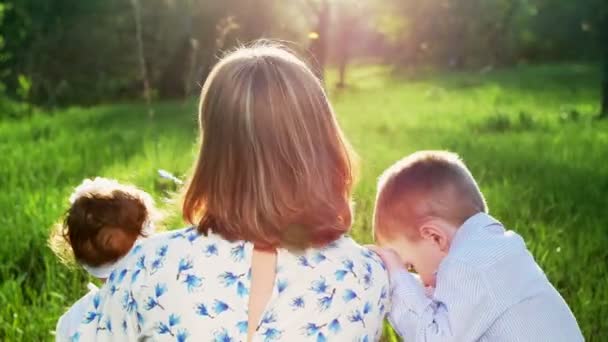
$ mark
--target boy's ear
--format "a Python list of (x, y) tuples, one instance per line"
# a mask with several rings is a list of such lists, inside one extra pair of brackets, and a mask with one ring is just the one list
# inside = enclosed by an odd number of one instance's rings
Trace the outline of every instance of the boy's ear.
[(447, 234), (443, 230), (436, 226), (431, 224), (426, 224), (421, 226), (419, 230), (422, 238), (427, 240), (437, 245), (442, 252), (447, 252), (449, 248), (449, 240)]

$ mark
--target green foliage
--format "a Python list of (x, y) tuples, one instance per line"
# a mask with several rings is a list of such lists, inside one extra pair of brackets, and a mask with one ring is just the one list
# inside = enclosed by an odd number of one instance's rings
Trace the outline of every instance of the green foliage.
[[(608, 2), (601, 0), (592, 0), (583, 2), (571, 1), (520, 0), (497, 0), (493, 1), (475, 0), (454, 1), (450, 0), (429, 0), (425, 1), (405, 0), (395, 0), (390, 10), (398, 12), (388, 16), (392, 20), (385, 21), (385, 28), (393, 37), (397, 36), (393, 59), (403, 65), (430, 64), (453, 67), (475, 67), (489, 64), (504, 65), (530, 61), (543, 61), (597, 59), (601, 54), (600, 33), (603, 23), (608, 21)], [(394, 34), (396, 27), (401, 30)]]
[[(360, 242), (371, 242), (371, 215), (377, 176), (389, 165), (406, 154), (419, 149), (450, 149), (463, 157), (480, 183), (494, 215), (524, 236), (530, 249), (553, 283), (570, 304), (589, 342), (607, 339), (608, 285), (604, 280), (608, 272), (605, 228), (608, 224), (608, 213), (605, 209), (605, 195), (608, 190), (608, 165), (605, 161), (608, 144), (607, 122), (591, 122), (597, 111), (597, 68), (578, 65), (556, 65), (492, 71), (488, 73), (458, 73), (429, 75), (414, 81), (388, 76), (387, 69), (375, 67), (353, 69), (351, 75), (352, 88), (331, 94), (340, 122), (362, 158), (361, 179), (356, 190), (356, 220), (351, 234)], [(145, 105), (118, 104), (89, 108), (67, 108), (52, 116), (36, 113), (22, 121), (0, 121), (0, 188), (5, 190), (0, 195), (0, 296), (0, 341), (35, 341), (52, 340), (52, 332), (58, 316), (85, 291), (87, 278), (82, 271), (68, 269), (59, 263), (45, 245), (49, 228), (65, 211), (70, 190), (85, 177), (100, 175), (134, 183), (153, 193), (160, 204), (173, 189), (158, 178), (157, 169), (165, 169), (183, 179), (195, 157), (196, 124), (195, 120), (196, 101), (166, 102), (155, 105), (155, 119), (148, 120)], [(479, 129), (500, 112), (509, 123), (500, 131)], [(170, 203), (163, 205), (174, 213), (167, 225), (172, 228), (181, 225), (175, 205)], [(576, 120), (560, 120), (563, 111), (575, 111), (580, 114)]]
[[(7, 0), (0, 5), (0, 44), (0, 73), (0, 81), (7, 85), (8, 95), (21, 98), (21, 78), (26, 77), (29, 84), (28, 98), (33, 102), (47, 106), (98, 103), (108, 99), (120, 99), (138, 97), (141, 93), (141, 83), (138, 62), (133, 9), (128, 0), (58, 0), (50, 1), (28, 0)], [(161, 95), (167, 97), (194, 93), (215, 60), (219, 50), (231, 47), (238, 40), (247, 41), (269, 32), (273, 24), (274, 0), (256, 0), (245, 5), (238, 1), (147, 0), (139, 2), (142, 19), (144, 53), (153, 88)], [(228, 28), (222, 24), (231, 17), (236, 24)]]

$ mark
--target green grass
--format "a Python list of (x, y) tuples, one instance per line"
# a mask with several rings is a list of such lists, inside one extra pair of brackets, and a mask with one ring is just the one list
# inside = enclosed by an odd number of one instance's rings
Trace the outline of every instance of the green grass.
[[(463, 157), (480, 183), (494, 215), (525, 237), (529, 247), (554, 284), (570, 304), (588, 340), (599, 341), (608, 339), (608, 212), (606, 208), (608, 189), (608, 124), (591, 119), (599, 109), (599, 81), (596, 67), (580, 65), (549, 65), (479, 73), (403, 75), (378, 67), (357, 68), (351, 72), (349, 88), (331, 94), (340, 122), (362, 158), (361, 177), (355, 196), (357, 215), (352, 234), (361, 242), (371, 242), (370, 219), (377, 175), (397, 159), (418, 149), (450, 149)], [(81, 271), (69, 270), (57, 261), (46, 246), (48, 229), (64, 211), (71, 188), (85, 177), (103, 175), (134, 183), (155, 194), (158, 199), (169, 197), (155, 175), (160, 167), (184, 177), (194, 158), (196, 134), (196, 101), (157, 104), (154, 119), (149, 119), (144, 106), (137, 104), (115, 104), (85, 109), (77, 108), (0, 123), (0, 290), (0, 340), (15, 341), (51, 340), (56, 320), (66, 307), (85, 292), (86, 275)]]

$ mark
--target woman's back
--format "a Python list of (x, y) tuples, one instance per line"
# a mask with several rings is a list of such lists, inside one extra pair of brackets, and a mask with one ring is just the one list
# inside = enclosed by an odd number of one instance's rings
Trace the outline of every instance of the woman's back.
[[(195, 229), (189, 228), (149, 239), (134, 250), (128, 267), (123, 270), (116, 270), (100, 293), (100, 301), (104, 304), (91, 307), (86, 319), (91, 323), (81, 325), (80, 340), (132, 340), (145, 339), (175, 341), (243, 341), (247, 340), (249, 291), (251, 278), (251, 260), (253, 244), (245, 242), (229, 242), (216, 235), (202, 236)], [(378, 339), (387, 305), (388, 278), (379, 258), (350, 239), (342, 238), (321, 249), (310, 248), (301, 254), (294, 254), (284, 249), (277, 249), (277, 268), (273, 292), (253, 336), (253, 341), (323, 341), (327, 339), (343, 341), (370, 341)]]

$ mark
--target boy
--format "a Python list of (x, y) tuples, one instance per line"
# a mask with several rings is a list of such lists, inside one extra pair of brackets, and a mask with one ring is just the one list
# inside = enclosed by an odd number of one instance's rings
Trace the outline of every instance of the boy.
[[(584, 341), (577, 322), (564, 300), (550, 283), (529, 252), (522, 237), (511, 231), (505, 231), (501, 223), (489, 216), (484, 198), (471, 174), (457, 155), (447, 152), (423, 151), (412, 154), (389, 168), (380, 178), (374, 217), (374, 231), (376, 242), (385, 249), (376, 249), (386, 263), (390, 274), (392, 298), (391, 323), (406, 341)], [(409, 273), (408, 268), (418, 272), (422, 284)], [(435, 288), (430, 297), (425, 296), (424, 287)]]
[[(152, 220), (156, 217), (152, 199), (147, 193), (134, 187), (120, 184), (116, 181), (102, 178), (92, 180), (86, 180), (76, 188), (70, 199), (70, 207), (66, 215), (63, 225), (58, 226), (51, 237), (51, 247), (63, 262), (74, 258), (86, 271), (104, 283), (114, 270), (120, 268), (122, 262), (135, 245), (138, 238), (147, 236), (153, 232)], [(59, 319), (56, 329), (56, 341), (67, 341), (73, 338), (80, 323), (85, 319), (86, 311), (98, 290), (94, 285), (88, 284), (89, 292), (81, 298)]]

